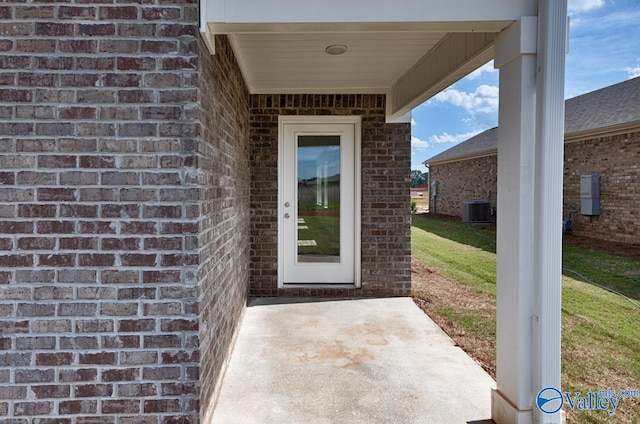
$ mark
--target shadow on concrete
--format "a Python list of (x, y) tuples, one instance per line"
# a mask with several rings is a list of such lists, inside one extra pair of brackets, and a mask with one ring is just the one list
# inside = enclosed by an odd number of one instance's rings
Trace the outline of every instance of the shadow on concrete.
[(467, 423), (465, 424), (495, 424), (495, 422), (493, 420), (489, 419), (484, 419), (486, 420), (481, 420), (467, 421)]

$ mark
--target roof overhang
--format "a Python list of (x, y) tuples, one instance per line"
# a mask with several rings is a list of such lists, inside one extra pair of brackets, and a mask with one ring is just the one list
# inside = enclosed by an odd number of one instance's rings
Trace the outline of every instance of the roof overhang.
[[(492, 59), (494, 41), (497, 34), (522, 16), (537, 15), (536, 0), (392, 0), (369, 0), (364, 7), (362, 2), (338, 0), (201, 0), (201, 30), (210, 50), (214, 54), (212, 36), (223, 33), (228, 36), (250, 92), (278, 94), (297, 93), (383, 93), (387, 95), (387, 117), (389, 121), (405, 121), (413, 108)], [(331, 56), (325, 52), (326, 46), (343, 43), (348, 49), (343, 55)]]

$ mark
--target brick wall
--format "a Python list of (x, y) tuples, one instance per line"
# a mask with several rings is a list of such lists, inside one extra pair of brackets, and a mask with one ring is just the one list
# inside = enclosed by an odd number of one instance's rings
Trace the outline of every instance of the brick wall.
[[(406, 295), (410, 293), (410, 124), (385, 124), (384, 95), (252, 95), (250, 99), (251, 181), (251, 273), (250, 294), (256, 296), (385, 296)], [(278, 115), (360, 115), (362, 119), (362, 289), (277, 289), (278, 249), (277, 209), (278, 203)]]
[(580, 208), (580, 175), (598, 173), (601, 178), (601, 215), (592, 217), (584, 216), (579, 213), (572, 213), (573, 233), (597, 239), (625, 243), (640, 244), (640, 131), (593, 139), (565, 144), (564, 198), (565, 212)]
[[(437, 198), (434, 203), (433, 192), (430, 195), (430, 211), (434, 213), (434, 204), (435, 202), (435, 213), (454, 216), (462, 216), (462, 203), (471, 200), (489, 200), (492, 206), (496, 208), (497, 192), (497, 156), (493, 155), (442, 164), (433, 164), (429, 166), (430, 182), (438, 181)], [(487, 191), (491, 191), (491, 198), (487, 196)]]
[[(565, 143), (565, 158), (563, 192), (564, 214), (568, 216), (570, 211), (574, 234), (608, 241), (635, 244), (640, 244), (640, 132), (636, 131), (618, 135), (601, 137), (569, 143)], [(430, 165), (431, 181), (440, 181), (437, 213), (461, 217), (461, 202), (472, 199), (486, 199), (486, 190), (492, 190), (492, 203), (495, 207), (496, 195), (496, 179), (497, 157), (494, 155), (481, 158), (441, 164)], [(579, 213), (580, 203), (580, 175), (599, 173), (601, 177), (601, 216), (584, 216)]]
[(206, 423), (210, 422), (222, 369), (231, 346), (234, 333), (247, 299), (249, 275), (249, 128), (248, 93), (229, 44), (224, 37), (216, 37), (216, 55), (212, 57), (201, 43), (200, 48), (200, 101), (202, 125), (202, 139), (198, 149), (200, 157), (201, 204), (200, 209), (200, 266), (199, 275), (201, 296), (200, 305), (201, 387), (201, 416)]
[[(222, 55), (215, 64), (201, 50), (197, 36), (198, 9), (195, 1), (153, 2), (102, 0), (98, 2), (5, 2), (0, 5), (0, 256), (0, 417), (14, 417), (11, 423), (197, 423), (199, 412), (199, 330), (207, 353), (202, 376), (215, 380), (247, 290), (248, 222), (248, 143), (242, 134), (247, 132), (246, 96), (237, 82), (231, 87), (213, 73), (239, 74)], [(215, 120), (207, 115), (220, 106), (205, 95), (214, 92), (221, 96), (220, 105), (236, 108), (227, 115), (217, 110)], [(238, 116), (239, 128), (225, 128), (227, 116)], [(215, 381), (207, 381), (202, 390), (208, 403)], [(199, 318), (199, 293), (204, 310)]]

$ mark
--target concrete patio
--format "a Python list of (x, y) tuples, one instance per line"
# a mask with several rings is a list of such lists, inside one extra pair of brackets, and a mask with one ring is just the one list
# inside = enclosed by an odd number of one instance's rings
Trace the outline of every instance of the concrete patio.
[(490, 398), (495, 382), (408, 298), (399, 298), (319, 301), (313, 300), (264, 298), (251, 301), (245, 313), (238, 337), (224, 380), (213, 420), (215, 424), (238, 423), (282, 424), (381, 423), (491, 423)]

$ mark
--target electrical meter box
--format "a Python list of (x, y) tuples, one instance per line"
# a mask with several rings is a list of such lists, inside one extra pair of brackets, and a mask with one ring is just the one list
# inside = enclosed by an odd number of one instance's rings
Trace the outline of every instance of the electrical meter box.
[(597, 174), (590, 174), (588, 175), (582, 175), (580, 181), (581, 212), (582, 215), (595, 216), (600, 215), (600, 176)]

